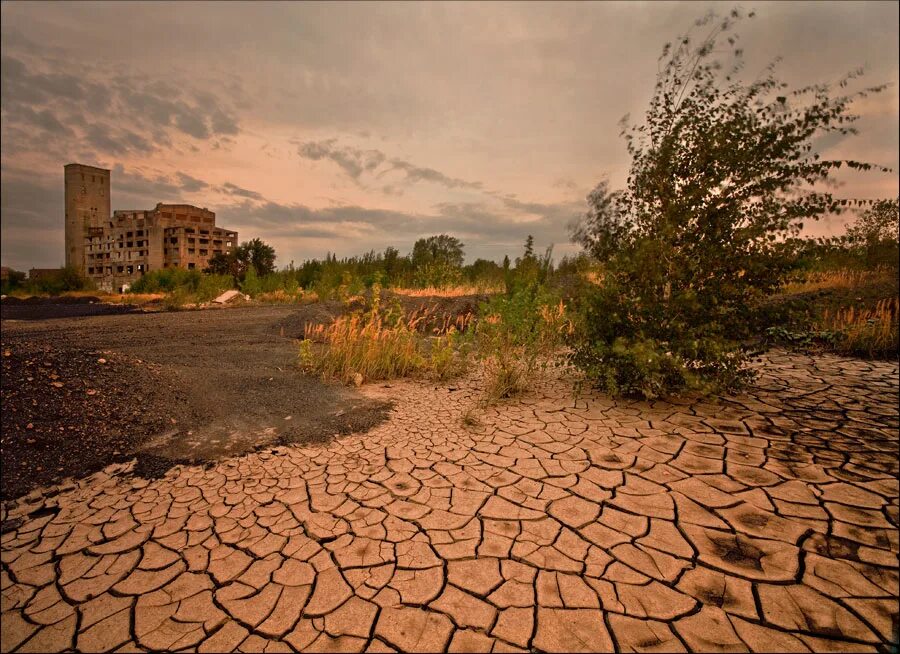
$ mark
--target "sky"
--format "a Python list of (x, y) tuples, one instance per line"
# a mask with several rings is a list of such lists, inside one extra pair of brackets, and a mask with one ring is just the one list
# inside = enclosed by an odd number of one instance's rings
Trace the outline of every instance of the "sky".
[[(529, 233), (541, 247), (553, 244), (557, 256), (578, 250), (568, 240), (567, 225), (586, 210), (585, 195), (604, 177), (615, 187), (623, 185), (630, 162), (618, 123), (625, 114), (639, 120), (651, 99), (661, 46), (684, 32), (710, 8), (727, 13), (735, 4), (699, 2), (401, 3), (2, 2), (2, 95), (0, 99), (0, 260), (15, 269), (63, 264), (63, 165), (74, 162), (110, 168), (112, 210), (152, 208), (158, 202), (186, 202), (214, 210), (218, 225), (238, 230), (241, 241), (257, 237), (275, 246), (280, 266), (333, 252), (343, 257), (393, 245), (405, 254), (419, 237), (451, 233), (464, 241), (467, 260), (517, 255)], [(757, 16), (737, 26), (750, 72), (780, 56), (779, 75), (791, 85), (838, 81), (847, 71), (864, 66), (863, 85), (890, 83), (888, 90), (856, 104), (858, 136), (819, 143), (822, 156), (857, 159), (898, 169), (898, 2), (756, 3), (740, 5)], [(843, 173), (835, 192), (850, 197), (897, 197), (899, 176), (895, 173)], [(812, 235), (842, 233), (847, 216), (827, 218), (808, 229)]]

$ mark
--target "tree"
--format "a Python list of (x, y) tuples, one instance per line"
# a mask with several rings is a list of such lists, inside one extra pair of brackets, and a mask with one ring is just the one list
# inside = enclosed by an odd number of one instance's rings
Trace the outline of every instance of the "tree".
[(460, 239), (444, 234), (416, 240), (411, 256), (411, 262), (414, 269), (417, 284), (423, 286), (444, 287), (458, 282), (461, 276), (461, 269), (464, 259), (464, 246)]
[(8, 277), (0, 282), (0, 290), (2, 290), (2, 294), (6, 294), (11, 291), (18, 288), (24, 284), (27, 276), (25, 272), (18, 271), (13, 269), (8, 269)]
[(888, 254), (887, 258), (882, 255), (882, 259), (893, 258), (896, 266), (896, 255), (890, 255), (897, 250), (898, 236), (898, 229), (900, 225), (900, 202), (896, 199), (885, 199), (875, 202), (858, 216), (855, 222), (847, 230), (846, 239), (851, 246), (858, 247), (864, 250), (869, 263), (874, 263), (879, 254)]
[(458, 238), (443, 234), (417, 240), (414, 245), (411, 258), (413, 266), (417, 268), (425, 264), (441, 262), (453, 267), (461, 267), (464, 260), (464, 245)]
[[(791, 90), (775, 76), (776, 61), (749, 85), (740, 81), (742, 54), (731, 28), (742, 15), (736, 10), (723, 20), (712, 13), (695, 24), (710, 31), (697, 45), (690, 34), (663, 48), (657, 84), (643, 123), (631, 124), (625, 117), (622, 131), (632, 162), (625, 189), (613, 191), (602, 181), (588, 197), (589, 210), (572, 231), (573, 239), (605, 265), (604, 283), (587, 305), (585, 338), (576, 346), (573, 360), (610, 391), (655, 396), (672, 389), (734, 387), (747, 377), (742, 367), (746, 354), (739, 344), (754, 300), (775, 290), (783, 281), (793, 261), (785, 240), (800, 233), (805, 221), (844, 211), (852, 202), (834, 197), (822, 184), (841, 165), (869, 171), (874, 166), (856, 161), (823, 159), (813, 149), (814, 140), (827, 133), (855, 134), (849, 109), (852, 100), (885, 89), (881, 86), (838, 96), (827, 83)], [(733, 58), (727, 67), (716, 57), (726, 44)], [(860, 74), (859, 70), (840, 81), (840, 89)]]
[(237, 281), (243, 281), (249, 266), (253, 267), (256, 275), (260, 277), (270, 274), (274, 272), (276, 255), (273, 247), (268, 245), (258, 238), (242, 243), (232, 251), (216, 255), (210, 259), (205, 272), (213, 274), (229, 274)]
[(477, 285), (494, 286), (502, 282), (504, 278), (504, 270), (494, 261), (480, 258), (464, 268), (466, 277), (469, 282)]

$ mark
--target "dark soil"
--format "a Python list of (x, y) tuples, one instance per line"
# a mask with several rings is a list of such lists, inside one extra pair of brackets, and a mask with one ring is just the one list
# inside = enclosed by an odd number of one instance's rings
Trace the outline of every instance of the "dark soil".
[(142, 310), (132, 305), (104, 303), (100, 298), (89, 296), (73, 297), (65, 296), (44, 298), (35, 296), (27, 298), (6, 297), (0, 301), (0, 318), (4, 319), (25, 320), (38, 320), (85, 316), (118, 315), (138, 312)]
[(137, 473), (155, 477), (179, 462), (204, 462), (278, 444), (322, 442), (338, 434), (365, 431), (385, 419), (389, 405), (367, 399), (354, 390), (301, 374), (296, 367), (297, 350), (293, 330), (282, 330), (280, 326), (299, 324), (314, 305), (302, 307), (275, 306), (21, 321), (2, 320), (2, 433), (0, 449), (2, 456), (2, 498), (10, 499), (69, 476), (82, 477), (117, 461), (138, 458)]

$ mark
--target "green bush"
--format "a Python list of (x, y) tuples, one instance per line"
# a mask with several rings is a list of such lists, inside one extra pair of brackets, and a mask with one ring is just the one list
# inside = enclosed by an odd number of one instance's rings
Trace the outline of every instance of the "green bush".
[(216, 298), (224, 292), (233, 288), (233, 278), (229, 275), (203, 274), (196, 288), (196, 297), (198, 302), (208, 302)]
[(509, 293), (495, 296), (481, 305), (474, 335), (477, 355), (486, 368), (486, 400), (490, 401), (510, 396), (526, 388), (538, 370), (548, 365), (563, 342), (569, 324), (563, 304), (547, 286), (534, 280), (509, 278)]
[(73, 291), (96, 290), (96, 286), (92, 280), (82, 275), (76, 267), (66, 267), (32, 280), (27, 280), (21, 286), (30, 293), (56, 295), (66, 292)]
[(180, 287), (194, 293), (200, 284), (202, 273), (197, 270), (190, 270), (182, 268), (173, 267), (148, 272), (130, 284), (129, 293), (168, 293)]
[(206, 302), (212, 300), (223, 292), (233, 288), (233, 278), (229, 275), (204, 274), (199, 271), (180, 268), (166, 268), (161, 270), (151, 271), (134, 281), (127, 292), (136, 294), (145, 293), (164, 293), (170, 295), (177, 293), (178, 297), (172, 300), (173, 304), (184, 305), (192, 295), (199, 302)]
[[(853, 134), (852, 101), (884, 89), (883, 85), (847, 95), (832, 95), (832, 89), (845, 87), (858, 73), (850, 74), (835, 88), (823, 83), (790, 92), (771, 67), (748, 85), (739, 79), (743, 55), (728, 32), (741, 13), (736, 10), (723, 19), (712, 13), (696, 23), (712, 30), (697, 44), (689, 34), (664, 47), (654, 95), (642, 124), (624, 124), (623, 132), (632, 161), (625, 189), (613, 191), (602, 181), (588, 197), (589, 210), (572, 235), (603, 267), (601, 284), (583, 297), (580, 335), (573, 343), (572, 361), (607, 391), (650, 398), (687, 390), (734, 390), (751, 376), (743, 366), (751, 354), (747, 345), (755, 305), (779, 289), (798, 262), (796, 242), (806, 220), (844, 211), (852, 203), (827, 191), (830, 173), (842, 166), (864, 170), (877, 167), (862, 162), (821, 158), (813, 148), (818, 137)], [(720, 53), (732, 51), (732, 61), (720, 61)]]

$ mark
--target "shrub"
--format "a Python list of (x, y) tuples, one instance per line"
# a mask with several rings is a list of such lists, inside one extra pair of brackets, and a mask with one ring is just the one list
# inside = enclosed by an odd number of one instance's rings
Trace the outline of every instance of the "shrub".
[(516, 286), (511, 293), (494, 297), (482, 306), (475, 330), (476, 351), (486, 370), (486, 400), (490, 401), (507, 397), (525, 389), (539, 368), (544, 368), (555, 354), (571, 327), (563, 304), (543, 285)]
[(4, 280), (0, 285), (0, 294), (5, 295), (23, 286), (26, 280), (26, 273), (10, 269), (8, 279)]
[[(830, 174), (842, 165), (867, 171), (871, 164), (820, 158), (813, 148), (816, 140), (827, 134), (853, 134), (850, 105), (856, 98), (883, 90), (883, 86), (833, 98), (829, 85), (816, 85), (789, 92), (771, 67), (749, 85), (738, 81), (742, 60), (733, 35), (726, 39), (734, 61), (721, 63), (716, 57), (726, 47), (724, 35), (741, 15), (737, 10), (723, 20), (711, 14), (697, 24), (711, 26), (711, 34), (695, 46), (689, 34), (664, 48), (655, 92), (643, 124), (624, 124), (623, 132), (632, 163), (625, 189), (613, 192), (604, 181), (588, 196), (589, 210), (572, 236), (603, 264), (603, 281), (584, 303), (584, 330), (574, 344), (572, 360), (609, 391), (653, 397), (683, 390), (734, 389), (750, 377), (741, 367), (751, 353), (745, 345), (755, 304), (781, 287), (797, 258), (795, 241), (805, 221), (844, 211), (849, 203), (824, 190)], [(854, 73), (840, 81), (840, 88), (859, 74)]]
[(182, 309), (189, 299), (187, 290), (183, 287), (177, 287), (167, 294), (163, 300), (163, 305), (166, 310), (175, 311)]
[(199, 270), (190, 270), (182, 268), (174, 267), (150, 271), (131, 283), (129, 293), (157, 293), (162, 292), (167, 293), (179, 288), (192, 294), (197, 289), (201, 281), (202, 275)]
[(76, 267), (64, 267), (35, 279), (30, 279), (23, 282), (22, 287), (31, 293), (54, 295), (66, 292), (92, 290), (96, 290), (96, 285), (91, 279), (82, 275)]
[(208, 302), (216, 298), (224, 292), (233, 288), (233, 278), (229, 275), (203, 274), (200, 279), (196, 289), (196, 297), (198, 302)]

